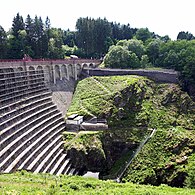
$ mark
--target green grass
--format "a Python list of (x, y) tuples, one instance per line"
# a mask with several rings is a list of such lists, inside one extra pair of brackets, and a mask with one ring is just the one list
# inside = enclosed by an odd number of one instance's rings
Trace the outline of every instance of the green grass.
[[(83, 80), (78, 83), (75, 94), (74, 94), (72, 103), (68, 111), (68, 115), (75, 113), (81, 114), (86, 118), (96, 115), (99, 118), (104, 118), (108, 119), (109, 125), (116, 126), (120, 120), (119, 112), (124, 112), (120, 115), (122, 116), (127, 114), (126, 112), (128, 111), (130, 106), (134, 106), (135, 108), (139, 107), (142, 96), (144, 96), (148, 90), (149, 86), (152, 82), (147, 79), (143, 77), (133, 76), (123, 76), (101, 77), (91, 77)], [(131, 121), (130, 121), (124, 126), (128, 126)], [(119, 111), (119, 107), (122, 109)], [(132, 118), (131, 116), (128, 118)]]
[[(69, 133), (65, 132), (64, 134), (65, 146), (66, 150), (73, 148), (84, 151), (86, 153), (88, 148), (93, 148), (91, 147), (98, 148), (102, 148), (102, 145), (100, 137), (102, 133), (101, 131), (84, 131), (80, 131), (80, 132), (76, 134), (74, 133)], [(67, 139), (67, 135), (69, 138), (72, 137), (72, 139)], [(71, 135), (73, 136), (70, 136)]]
[[(185, 183), (186, 173), (188, 172), (187, 168), (189, 165), (188, 160), (184, 159), (186, 158), (188, 159), (193, 153), (193, 148), (195, 148), (195, 131), (189, 131), (184, 129), (180, 127), (164, 129), (158, 129), (153, 138), (144, 146), (142, 150), (137, 157), (130, 166), (128, 171), (125, 176), (124, 180), (133, 182), (137, 183), (158, 185), (161, 183), (166, 183), (173, 186), (178, 186), (182, 187)], [(178, 180), (181, 183), (173, 183)]]
[[(157, 84), (143, 77), (131, 76), (115, 76), (111, 77), (96, 77), (83, 80), (81, 87), (78, 83), (77, 90), (80, 92), (75, 94), (72, 105), (69, 111), (76, 112), (82, 107), (77, 108), (79, 100), (82, 104), (90, 113), (99, 117), (105, 117), (108, 121), (109, 126), (115, 129), (110, 131), (110, 136), (105, 133), (101, 135), (101, 141), (109, 137), (109, 144), (112, 145), (112, 140), (117, 139), (129, 143), (134, 143), (139, 144), (143, 136), (137, 136), (135, 132), (128, 131), (124, 130), (117, 134), (116, 128), (123, 130), (125, 126), (137, 129), (146, 128), (157, 129), (155, 135), (142, 149), (138, 156), (134, 159), (125, 176), (124, 181), (128, 181), (137, 183), (159, 185), (163, 183), (173, 186), (182, 186), (186, 185), (192, 187), (193, 185), (193, 178), (191, 174), (194, 170), (191, 165), (193, 155), (195, 146), (195, 104), (186, 93), (182, 91), (178, 85), (172, 84)], [(110, 173), (115, 172), (123, 162), (124, 156), (119, 155)], [(104, 148), (105, 155), (107, 150), (112, 150), (112, 147)], [(92, 91), (90, 84), (90, 80), (92, 80), (94, 89)], [(85, 81), (89, 87), (85, 87)], [(99, 94), (100, 89), (103, 91)], [(191, 181), (188, 180), (190, 176)], [(182, 159), (186, 159), (184, 162)]]
[(34, 174), (23, 171), (12, 174), (0, 174), (0, 194), (5, 195), (67, 195), (88, 195), (86, 194), (93, 195), (107, 195), (105, 194), (126, 195), (132, 194), (139, 195), (147, 195), (149, 194), (154, 195), (158, 194), (159, 195), (173, 195), (177, 194), (184, 195), (191, 195), (195, 194), (195, 190), (174, 188), (169, 187), (165, 185), (162, 185), (158, 187), (134, 184), (130, 183), (117, 183), (113, 181), (107, 180), (109, 181), (103, 181), (91, 178), (85, 178), (77, 176), (55, 176), (47, 174)]

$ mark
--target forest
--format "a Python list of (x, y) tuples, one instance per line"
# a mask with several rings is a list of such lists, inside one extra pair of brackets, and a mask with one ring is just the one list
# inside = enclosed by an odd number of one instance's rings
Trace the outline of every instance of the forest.
[(0, 28), (0, 59), (22, 59), (25, 55), (29, 56), (33, 59), (63, 59), (73, 54), (81, 58), (93, 58), (104, 59), (103, 66), (111, 68), (146, 68), (157, 67), (172, 69), (180, 72), (180, 82), (184, 90), (195, 96), (195, 37), (189, 32), (179, 32), (176, 40), (171, 40), (168, 35), (164, 36), (157, 35), (153, 32), (150, 32), (148, 28), (132, 28), (129, 23), (127, 25), (114, 22), (110, 22), (105, 18), (103, 19), (99, 18), (95, 19), (87, 17), (85, 18), (78, 18), (75, 31), (65, 30), (58, 28), (52, 28), (50, 20), (48, 16), (44, 23), (42, 18), (37, 16), (33, 19), (29, 14), (25, 20), (24, 20), (22, 16), (18, 13), (13, 19), (12, 26), (7, 33), (1, 25)]

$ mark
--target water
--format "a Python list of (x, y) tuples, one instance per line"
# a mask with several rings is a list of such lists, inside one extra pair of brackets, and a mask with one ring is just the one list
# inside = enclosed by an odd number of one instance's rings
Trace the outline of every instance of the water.
[(88, 178), (86, 177), (90, 178), (88, 177), (99, 179), (99, 172), (92, 172), (88, 171), (87, 173), (82, 176)]

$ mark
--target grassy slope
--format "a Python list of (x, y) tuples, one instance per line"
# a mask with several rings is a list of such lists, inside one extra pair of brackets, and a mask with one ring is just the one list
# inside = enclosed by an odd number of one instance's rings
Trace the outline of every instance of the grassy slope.
[[(85, 118), (89, 118), (94, 115), (100, 118), (106, 118), (110, 126), (115, 126), (120, 124), (127, 124), (124, 126), (128, 126), (133, 123), (135, 117), (134, 112), (138, 110), (140, 106), (143, 99), (146, 98), (149, 87), (152, 82), (147, 79), (143, 77), (131, 76), (114, 76), (112, 77), (91, 77), (83, 80), (79, 82), (75, 93), (73, 99), (72, 103), (68, 111), (68, 115), (75, 113), (77, 113), (85, 116)], [(121, 123), (120, 119), (124, 120), (123, 123)], [(125, 120), (126, 118), (133, 120)]]
[[(185, 183), (185, 180), (191, 168), (192, 155), (194, 155), (195, 141), (195, 105), (185, 93), (181, 92), (178, 86), (166, 84), (157, 86), (154, 96), (149, 100), (151, 101), (143, 103), (143, 109), (150, 111), (148, 115), (150, 126), (157, 129), (157, 131), (153, 138), (147, 143), (131, 165), (126, 175), (124, 180), (139, 183), (148, 183), (157, 185), (164, 183), (174, 186), (182, 187)], [(195, 187), (194, 185), (189, 187)]]
[(184, 181), (189, 171), (194, 172), (192, 168), (195, 145), (195, 105), (186, 93), (182, 92), (178, 86), (173, 84), (155, 84), (142, 77), (128, 76), (119, 77), (95, 77), (96, 83), (92, 77), (80, 82), (77, 88), (72, 105), (69, 111), (72, 112), (78, 112), (88, 115), (81, 108), (78, 103), (79, 102), (85, 106), (85, 110), (89, 110), (94, 115), (107, 117), (110, 126), (119, 126), (122, 124), (126, 126), (130, 125), (136, 127), (141, 127), (143, 126), (157, 129), (157, 131), (153, 138), (146, 144), (141, 152), (133, 162), (128, 171), (124, 180), (134, 182), (156, 184), (165, 183), (174, 186), (183, 186), (185, 182)]
[(164, 185), (157, 187), (143, 185), (139, 185), (130, 183), (121, 184), (111, 181), (101, 181), (96, 179), (79, 177), (77, 176), (55, 176), (47, 174), (34, 174), (23, 171), (13, 174), (0, 174), (0, 194), (5, 195), (11, 194), (12, 195), (43, 195), (47, 194), (54, 195), (66, 194), (70, 195), (83, 194), (104, 194), (102, 195), (109, 194), (134, 194), (138, 195), (151, 194), (157, 194), (162, 195), (160, 194), (172, 195), (179, 194), (183, 195), (188, 194), (192, 195), (195, 194), (195, 190), (186, 189), (172, 188)]

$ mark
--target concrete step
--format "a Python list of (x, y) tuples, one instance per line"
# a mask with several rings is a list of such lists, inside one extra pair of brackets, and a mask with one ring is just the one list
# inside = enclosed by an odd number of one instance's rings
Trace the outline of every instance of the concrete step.
[(45, 88), (41, 89), (34, 90), (28, 91), (28, 89), (25, 93), (21, 94), (20, 94), (6, 98), (0, 101), (0, 102), (2, 105), (3, 106), (7, 105), (16, 101), (17, 100), (24, 99), (22, 98), (27, 98), (33, 95), (40, 94), (47, 91), (47, 89)]
[[(25, 156), (28, 155), (28, 156), (32, 154), (33, 153), (29, 154), (29, 151), (32, 151), (33, 147), (35, 152), (41, 149), (40, 145), (41, 146), (44, 146), (45, 143), (50, 142), (48, 141), (52, 139), (52, 137), (62, 132), (63, 128), (56, 130), (56, 128), (60, 125), (55, 125), (51, 130), (46, 132), (42, 135), (41, 136), (37, 138), (39, 132), (38, 132), (33, 136), (38, 139), (34, 140), (36, 141), (31, 141), (32, 137), (27, 140), (20, 145), (16, 150), (12, 152), (14, 154), (11, 156), (17, 156), (14, 160), (12, 157), (12, 161), (10, 165), (6, 168), (4, 172), (10, 173), (8, 172), (10, 172), (15, 168), (17, 163)], [(16, 151), (20, 151), (20, 152), (20, 153), (15, 155), (14, 153), (18, 152)], [(24, 145), (30, 142), (31, 144), (29, 145)], [(24, 149), (21, 149), (23, 146), (24, 146)], [(57, 130), (54, 132), (52, 131)], [(21, 151), (19, 150), (23, 150)]]
[[(51, 160), (49, 163), (50, 164), (46, 164), (48, 165), (43, 169), (42, 170), (41, 172), (46, 173), (47, 171), (48, 173), (50, 169), (51, 170), (54, 165), (53, 165), (56, 160), (61, 154), (64, 150), (65, 149), (60, 149), (62, 150), (59, 150), (56, 154)], [(65, 143), (63, 142), (59, 143), (61, 144)], [(57, 149), (56, 147), (58, 146), (55, 147), (57, 151)]]
[(45, 88), (45, 87), (44, 83), (43, 85), (38, 87), (36, 86), (32, 86), (32, 87), (27, 85), (22, 88), (23, 89), (17, 90), (10, 90), (9, 93), (5, 93), (4, 91), (4, 94), (0, 95), (0, 100), (4, 100), (8, 97), (9, 98), (10, 96), (14, 98), (16, 96), (20, 94), (22, 94), (20, 95), (26, 94), (27, 91), (31, 91), (39, 89), (41, 89)]
[(39, 98), (48, 97), (48, 96), (51, 97), (51, 93), (50, 91), (46, 91), (46, 92), (39, 94), (35, 94), (29, 97), (27, 97), (21, 98), (21, 99), (14, 102), (9, 103), (5, 105), (1, 105), (0, 110), (0, 116), (3, 115), (9, 111), (15, 109), (15, 108), (24, 104), (26, 104), (32, 101), (32, 100), (36, 100), (34, 99), (38, 100)]
[(2, 144), (4, 139), (6, 138), (7, 139), (13, 135), (11, 134), (15, 134), (15, 132), (19, 132), (21, 128), (30, 124), (34, 121), (35, 121), (41, 117), (46, 115), (54, 110), (56, 110), (56, 106), (55, 105), (51, 105), (51, 106), (45, 108), (41, 110), (36, 111), (38, 112), (33, 113), (30, 115), (20, 120), (17, 121), (19, 122), (14, 123), (6, 128), (2, 130), (1, 129), (0, 136), (1, 134), (0, 140), (0, 144)]
[[(40, 170), (43, 170), (44, 166), (44, 165), (48, 163), (50, 158), (52, 157), (54, 153), (56, 153), (59, 155), (60, 154), (64, 151), (64, 149), (60, 149), (60, 151), (59, 148), (61, 148), (63, 146), (63, 142), (60, 142), (57, 146), (56, 144), (56, 148), (55, 146), (49, 154), (48, 154), (44, 160), (44, 162), (43, 160), (35, 170), (34, 173), (38, 173), (43, 171)], [(58, 153), (57, 153), (58, 149), (59, 151)], [(47, 168), (46, 166), (45, 170)], [(55, 158), (51, 159), (52, 160)], [(48, 164), (47, 166), (49, 166)]]
[(35, 165), (36, 167), (36, 165), (44, 154), (47, 153), (49, 152), (47, 151), (51, 151), (53, 147), (54, 147), (56, 142), (60, 140), (62, 140), (62, 136), (58, 136), (57, 138), (50, 142), (52, 143), (48, 144), (46, 148), (44, 148), (44, 150), (32, 161), (34, 162), (30, 162), (32, 163), (25, 169), (33, 171), (33, 167), (35, 171), (36, 169)]
[(29, 109), (17, 114), (17, 113), (13, 116), (9, 118), (6, 120), (5, 120), (1, 123), (0, 124), (0, 130), (4, 129), (5, 127), (10, 125), (12, 123), (16, 124), (14, 122), (19, 120), (20, 118), (29, 116), (29, 114), (33, 113), (31, 112), (36, 112), (42, 109), (53, 105), (52, 101), (44, 103), (31, 107), (33, 108), (29, 108)]
[[(40, 147), (38, 146), (43, 144), (37, 143), (37, 145), (35, 145), (32, 143), (37, 141), (32, 140), (35, 138), (30, 138), (32, 139), (25, 142), (24, 140), (24, 143), (19, 141), (19, 143), (17, 143), (22, 145), (18, 145), (18, 147), (12, 148), (11, 148), (5, 153), (1, 157), (0, 170), (4, 170), (14, 159), (18, 157), (23, 150), (25, 150), (25, 147), (30, 147), (28, 152), (32, 151), (36, 149), (36, 147)], [(53, 139), (52, 137), (55, 136), (60, 136), (60, 133), (63, 131), (64, 127), (63, 125), (60, 130), (59, 128), (56, 132), (55, 132), (51, 134), (50, 138)], [(44, 145), (45, 144), (44, 146), (48, 144), (50, 141), (47, 137), (49, 136), (46, 136), (46, 137), (42, 139), (46, 141), (43, 141)], [(38, 155), (38, 150), (37, 153)]]
[(62, 172), (61, 174), (63, 174), (68, 175), (68, 174), (70, 171), (72, 166), (70, 160), (69, 160), (66, 166)]
[[(0, 150), (0, 155), (2, 158), (3, 160), (3, 154), (7, 152), (7, 151), (11, 149), (11, 147), (12, 147), (18, 143), (18, 141), (21, 141), (21, 139), (28, 135), (30, 132), (34, 130), (41, 125), (41, 123), (36, 123), (36, 121), (33, 121), (33, 125), (35, 122), (36, 124), (32, 126), (33, 127), (26, 130), (26, 131), (22, 133), (18, 136), (13, 137), (12, 138), (13, 134), (10, 135), (5, 139), (0, 142), (0, 145), (4, 147)], [(57, 117), (59, 115), (60, 117), (60, 113), (59, 112), (55, 113), (52, 112), (48, 113), (52, 116), (49, 117), (48, 114), (47, 112), (44, 116), (42, 116), (38, 119), (42, 119), (44, 117), (48, 116), (45, 120), (42, 120), (42, 123), (43, 123), (49, 119), (47, 118), (53, 118), (56, 114)], [(30, 124), (25, 125), (28, 127), (29, 125)], [(20, 129), (16, 132), (18, 132), (22, 129)], [(1, 163), (1, 158), (0, 161)], [(23, 126), (22, 128), (24, 128)], [(15, 147), (17, 147), (16, 145)]]
[(70, 160), (66, 158), (65, 157), (63, 162), (60, 163), (62, 164), (58, 167), (59, 169), (58, 168), (57, 173), (55, 170), (55, 175), (59, 175), (62, 174), (62, 173), (68, 164)]
[(43, 82), (41, 83), (37, 83), (29, 84), (31, 83), (25, 84), (14, 86), (12, 86), (8, 88), (7, 87), (4, 89), (0, 89), (0, 94), (6, 94), (7, 92), (8, 91), (13, 90), (11, 91), (16, 91), (20, 89), (21, 88), (25, 87), (28, 88), (32, 86), (37, 86), (35, 87), (39, 88), (39, 86), (45, 86), (45, 83)]
[(56, 164), (55, 162), (55, 166), (51, 169), (50, 174), (54, 174), (56, 170), (61, 164), (64, 159), (65, 159), (67, 154), (63, 154), (62, 152), (62, 154), (58, 161), (57, 162)]
[(22, 105), (15, 108), (14, 109), (7, 112), (1, 115), (0, 122), (1, 125), (5, 120), (7, 120), (12, 117), (27, 110), (28, 110), (28, 109), (43, 103), (50, 102), (51, 102), (51, 97), (45, 97), (37, 100), (36, 99), (34, 100), (31, 100), (33, 101), (26, 104), (25, 103)]

